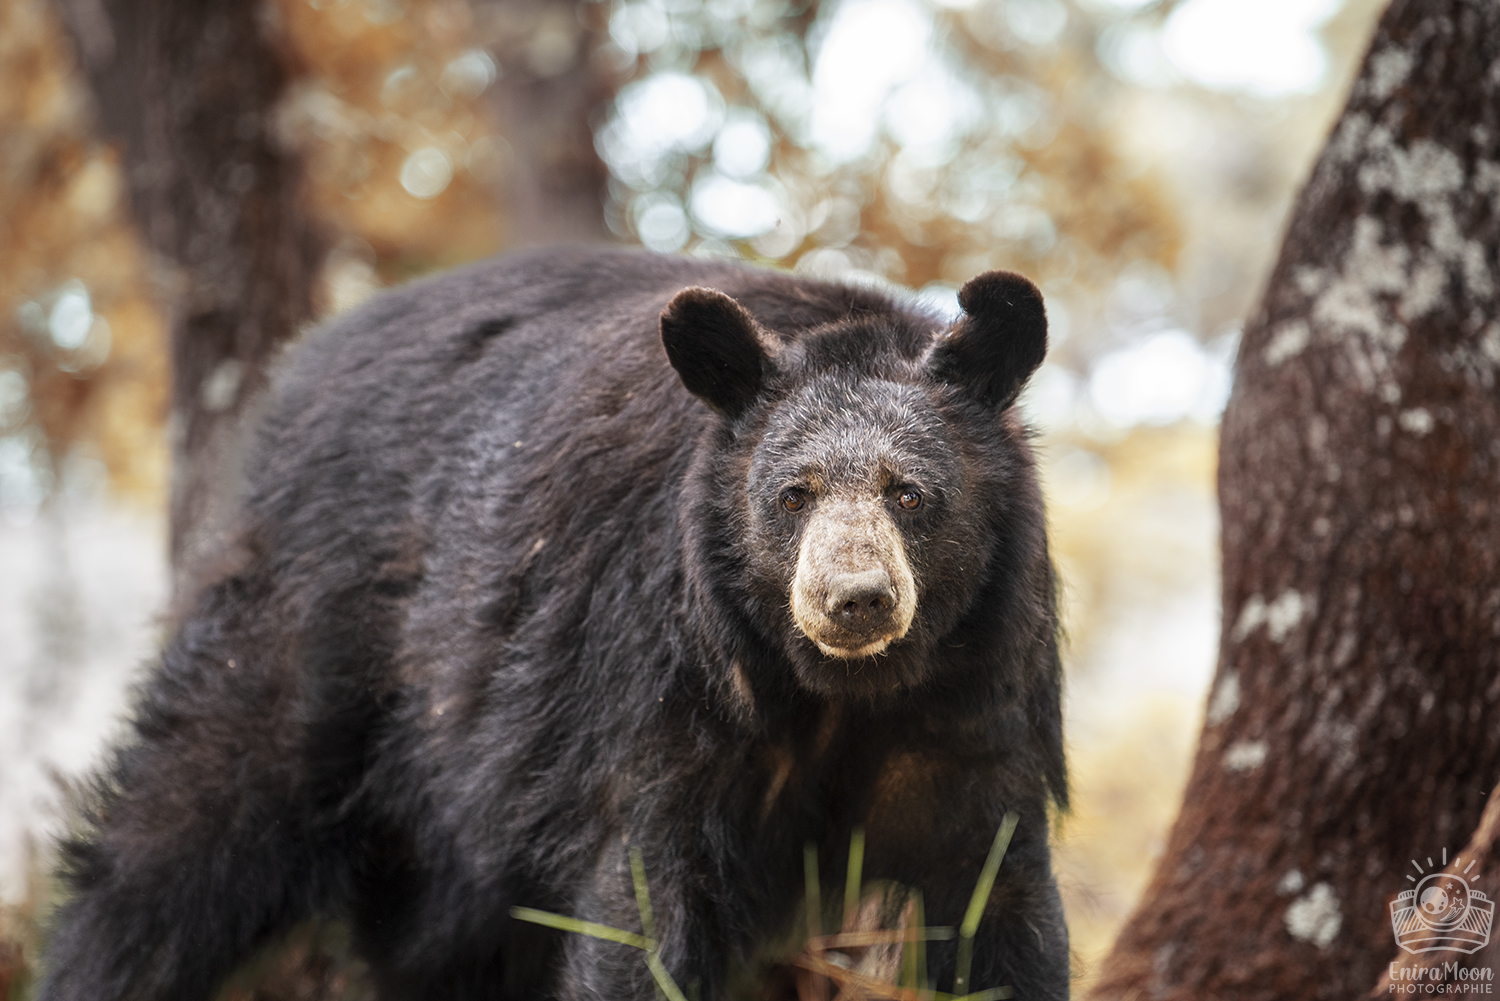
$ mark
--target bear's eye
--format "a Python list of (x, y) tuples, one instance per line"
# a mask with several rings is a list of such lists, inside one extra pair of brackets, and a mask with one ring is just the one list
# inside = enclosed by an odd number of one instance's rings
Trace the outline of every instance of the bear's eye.
[(898, 499), (900, 506), (907, 510), (916, 510), (922, 505), (922, 496), (920, 492), (912, 488), (908, 488), (903, 490)]
[(783, 508), (789, 512), (798, 512), (804, 507), (806, 500), (804, 492), (796, 488), (788, 488), (782, 492), (780, 500)]

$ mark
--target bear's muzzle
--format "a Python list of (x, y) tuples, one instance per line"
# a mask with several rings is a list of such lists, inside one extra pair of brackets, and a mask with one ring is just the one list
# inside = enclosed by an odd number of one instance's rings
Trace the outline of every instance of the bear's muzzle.
[(791, 592), (791, 609), (798, 628), (829, 658), (855, 659), (878, 654), (905, 635), (913, 619), (917, 601), (915, 582), (906, 556), (903, 538), (880, 496), (869, 498), (822, 497), (803, 532)]

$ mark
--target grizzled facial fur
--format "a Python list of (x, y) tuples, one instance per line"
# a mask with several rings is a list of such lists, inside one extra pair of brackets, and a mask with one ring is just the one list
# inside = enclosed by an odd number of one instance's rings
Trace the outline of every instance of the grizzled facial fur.
[[(940, 415), (914, 386), (874, 378), (850, 385), (825, 375), (801, 387), (776, 408), (751, 462), (749, 482), (753, 551), (782, 556), (760, 572), (769, 572), (786, 594), (795, 628), (827, 658), (852, 662), (879, 654), (909, 634), (923, 598), (913, 566), (925, 570), (930, 561), (926, 552), (961, 481), (962, 470), (942, 441)], [(863, 401), (859, 408), (850, 407), (852, 395)]]
[[(813, 691), (855, 693), (875, 697), (923, 682), (935, 662), (934, 649), (970, 609), (983, 583), (977, 574), (994, 548), (1006, 486), (1007, 464), (995, 461), (993, 443), (972, 427), (1003, 431), (1003, 413), (1045, 353), (1046, 322), (1039, 292), (1021, 276), (992, 271), (966, 284), (959, 296), (966, 315), (950, 330), (934, 330), (909, 340), (916, 349), (903, 355), (869, 350), (871, 345), (891, 340), (893, 332), (854, 318), (791, 341), (763, 327), (733, 299), (709, 289), (691, 288), (677, 295), (662, 316), (662, 336), (669, 356), (687, 388), (731, 420), (740, 461), (734, 521), (746, 592), (757, 597), (759, 625), (794, 667), (800, 684)], [(971, 419), (975, 408), (988, 412), (977, 422)]]

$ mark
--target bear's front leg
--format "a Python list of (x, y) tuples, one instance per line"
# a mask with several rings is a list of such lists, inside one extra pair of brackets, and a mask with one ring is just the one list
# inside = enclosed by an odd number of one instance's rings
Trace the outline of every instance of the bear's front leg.
[[(1023, 812), (1005, 853), (972, 940), (966, 981), (959, 983), (962, 950), (959, 938), (929, 944), (931, 986), (961, 995), (997, 988), (1010, 988), (1018, 1001), (1052, 1001), (1069, 997), (1069, 940), (1060, 896), (1051, 870), (1046, 813), (1040, 807)], [(965, 860), (946, 874), (932, 874), (918, 883), (923, 887), (928, 924), (950, 926), (959, 934), (992, 840), (981, 848), (977, 839), (966, 839), (966, 850), (951, 857)]]
[[(652, 863), (652, 856), (638, 857), (645, 883), (645, 904), (638, 895), (627, 848), (619, 842), (597, 866), (589, 886), (575, 901), (572, 917), (648, 937), (655, 943), (654, 960), (689, 1001), (714, 1000), (724, 964), (723, 935), (709, 902), (690, 889), (694, 881), (684, 868)], [(575, 932), (567, 936), (558, 992), (561, 1001), (655, 1001), (658, 982), (652, 970), (652, 957), (640, 948)]]

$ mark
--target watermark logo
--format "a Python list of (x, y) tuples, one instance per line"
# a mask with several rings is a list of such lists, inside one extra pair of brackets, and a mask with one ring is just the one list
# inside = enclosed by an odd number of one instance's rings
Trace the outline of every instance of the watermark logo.
[[(1391, 919), (1396, 943), (1402, 949), (1411, 954), (1448, 950), (1471, 954), (1488, 944), (1494, 915), (1494, 902), (1470, 885), (1479, 879), (1479, 873), (1469, 874), (1478, 860), (1472, 860), (1461, 872), (1447, 873), (1447, 856), (1443, 849), (1441, 866), (1435, 866), (1431, 857), (1426, 859), (1428, 869), (1424, 869), (1415, 859), (1411, 863), (1421, 877), (1409, 875), (1405, 878), (1415, 885), (1400, 894), (1390, 905)], [(1455, 858), (1454, 865), (1462, 863), (1462, 858)]]

